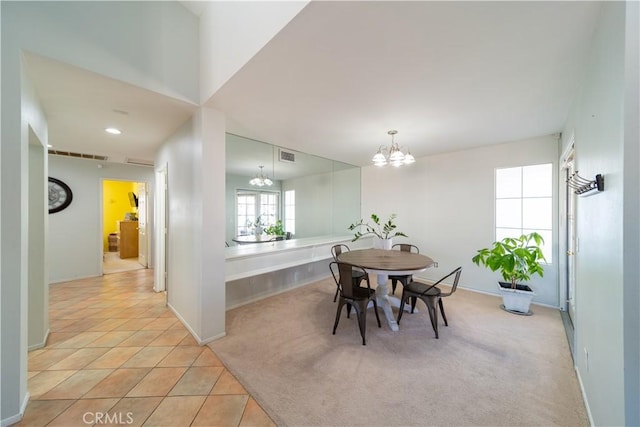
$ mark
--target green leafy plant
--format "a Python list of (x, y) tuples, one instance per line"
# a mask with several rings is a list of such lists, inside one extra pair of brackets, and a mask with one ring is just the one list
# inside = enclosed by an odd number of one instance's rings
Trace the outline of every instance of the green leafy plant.
[(529, 234), (524, 234), (517, 238), (510, 237), (494, 242), (492, 247), (478, 250), (478, 252), (471, 260), (477, 265), (481, 265), (488, 268), (492, 271), (499, 271), (505, 281), (511, 283), (511, 288), (515, 290), (517, 282), (525, 282), (529, 281), (532, 275), (537, 274), (542, 278), (544, 271), (541, 262), (547, 262), (540, 247), (544, 240), (536, 231)]
[(371, 214), (371, 222), (364, 222), (364, 219), (361, 219), (357, 222), (350, 225), (348, 229), (352, 231), (357, 229), (355, 236), (352, 240), (353, 242), (364, 236), (372, 234), (382, 239), (387, 239), (398, 236), (409, 237), (402, 232), (396, 231), (395, 230), (397, 226), (392, 222), (397, 216), (396, 214), (392, 214), (386, 222), (381, 222), (379, 217), (375, 214)]
[(285, 234), (281, 220), (277, 220), (275, 224), (270, 226), (265, 229), (265, 233), (268, 235), (276, 235), (280, 236)]

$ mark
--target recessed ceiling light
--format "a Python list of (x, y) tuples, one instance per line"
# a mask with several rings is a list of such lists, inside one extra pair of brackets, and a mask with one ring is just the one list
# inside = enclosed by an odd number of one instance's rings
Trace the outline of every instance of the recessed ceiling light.
[(111, 127), (105, 129), (106, 132), (115, 135), (120, 135), (122, 133), (119, 129)]

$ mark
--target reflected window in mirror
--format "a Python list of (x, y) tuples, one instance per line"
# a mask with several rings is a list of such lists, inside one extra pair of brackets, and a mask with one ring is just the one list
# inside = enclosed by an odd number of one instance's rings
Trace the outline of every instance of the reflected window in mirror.
[(284, 228), (286, 232), (291, 233), (291, 235), (295, 235), (295, 190), (285, 190), (284, 213)]
[(280, 193), (271, 191), (262, 191), (236, 190), (236, 235), (240, 236), (252, 234), (256, 233), (256, 227), (260, 227), (263, 230), (276, 224), (276, 221), (281, 219), (279, 214), (280, 198)]

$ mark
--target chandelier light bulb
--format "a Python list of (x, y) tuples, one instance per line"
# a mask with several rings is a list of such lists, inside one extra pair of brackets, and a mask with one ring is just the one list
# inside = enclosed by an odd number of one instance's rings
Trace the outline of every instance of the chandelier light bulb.
[(376, 166), (383, 166), (387, 164), (387, 162), (386, 158), (382, 152), (382, 146), (381, 146), (378, 151), (373, 157), (372, 160)]
[(413, 155), (408, 151), (406, 155), (404, 157), (404, 164), (411, 164), (415, 162), (415, 159)]

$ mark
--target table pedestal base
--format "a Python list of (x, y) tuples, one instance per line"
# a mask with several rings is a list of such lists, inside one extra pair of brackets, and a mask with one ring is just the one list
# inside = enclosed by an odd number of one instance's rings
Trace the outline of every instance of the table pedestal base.
[[(382, 309), (389, 326), (392, 331), (398, 331), (399, 328), (396, 319), (393, 314), (392, 307), (399, 308), (400, 306), (400, 298), (389, 295), (388, 278), (388, 274), (378, 274), (377, 279), (376, 298), (378, 306)], [(410, 312), (411, 308), (410, 305), (405, 305), (405, 311)], [(416, 308), (413, 312), (419, 312)], [(368, 307), (372, 307), (371, 303)]]

